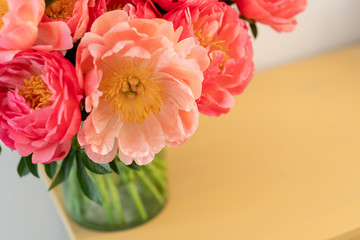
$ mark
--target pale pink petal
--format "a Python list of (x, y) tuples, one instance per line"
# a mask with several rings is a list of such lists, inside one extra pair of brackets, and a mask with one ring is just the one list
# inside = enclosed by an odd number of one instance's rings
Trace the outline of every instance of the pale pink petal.
[(139, 126), (144, 136), (145, 141), (147, 142), (150, 147), (150, 148), (153, 153), (157, 153), (161, 151), (166, 145), (166, 139), (160, 123), (156, 117), (150, 117), (150, 118), (146, 120), (143, 124)]
[(187, 85), (170, 75), (161, 73), (156, 76), (156, 77), (160, 79), (159, 82), (166, 90), (167, 94), (167, 101), (169, 101), (173, 104), (178, 108), (180, 109), (189, 111), (195, 107), (194, 102), (194, 97), (192, 92), (188, 85)]
[(132, 164), (133, 160), (133, 158), (129, 156), (122, 153), (120, 149), (119, 150), (118, 155), (121, 161), (127, 165), (128, 165)]
[(45, 6), (45, 2), (42, 0), (33, 0), (23, 1), (11, 0), (7, 0), (6, 2), (8, 6), (8, 11), (2, 18), (3, 25), (0, 30), (0, 63), (10, 61), (18, 51), (23, 51), (29, 48), (34, 44), (37, 37), (38, 31), (37, 27), (39, 23), (44, 12)]
[(128, 15), (123, 11), (118, 10), (116, 11), (112, 11), (99, 17), (93, 24), (90, 31), (99, 35), (103, 35), (107, 32), (113, 27), (119, 23), (126, 21), (129, 19)]
[(113, 148), (106, 154), (100, 154), (92, 151), (90, 145), (87, 145), (85, 148), (86, 153), (90, 159), (91, 159), (95, 162), (100, 163), (107, 163), (112, 161), (115, 157), (117, 153), (117, 147), (115, 142), (113, 145)]
[[(206, 54), (206, 50), (199, 47), (193, 39), (177, 43), (181, 31), (175, 31), (172, 24), (160, 19), (130, 19), (124, 11), (113, 11), (104, 14), (94, 22), (90, 33), (86, 33), (78, 48), (77, 56), (77, 75), (84, 81), (86, 110), (91, 112), (78, 133), (78, 139), (81, 147), (85, 148), (90, 158), (97, 162), (111, 161), (118, 149), (118, 157), (126, 164), (131, 164), (134, 160), (138, 165), (148, 164), (161, 149), (167, 145), (173, 146), (185, 142), (194, 132), (198, 124), (198, 112), (195, 100), (200, 96), (203, 77), (202, 69), (207, 67), (209, 60)], [(95, 33), (99, 37), (93, 37)], [(98, 93), (102, 94), (101, 98)]]
[(149, 163), (153, 160), (154, 156), (154, 154), (151, 154), (151, 153), (143, 157), (135, 157), (134, 160), (135, 161), (137, 165), (145, 165)]
[(109, 104), (102, 102), (100, 102), (99, 106), (93, 110), (91, 114), (94, 128), (96, 132), (96, 133), (100, 133), (106, 130), (105, 128), (107, 128), (109, 123), (111, 122), (113, 118), (117, 118), (115, 114), (114, 116), (112, 109), (109, 105)]
[(136, 123), (127, 123), (125, 122), (122, 126), (119, 133), (117, 137), (118, 139), (118, 143), (120, 151), (124, 154), (133, 157), (140, 157), (145, 156), (149, 154), (149, 146), (147, 142), (146, 142), (143, 134), (141, 130), (138, 128)]
[(161, 110), (157, 116), (158, 121), (160, 122), (161, 126), (166, 137), (167, 142), (176, 142), (183, 141), (185, 137), (185, 130), (178, 112), (179, 110), (174, 106), (170, 104), (164, 104)]
[(67, 25), (63, 22), (49, 22), (45, 23), (40, 23), (38, 27), (38, 35), (37, 39), (35, 43), (34, 49), (45, 50), (66, 50), (72, 48), (73, 44), (70, 30)]

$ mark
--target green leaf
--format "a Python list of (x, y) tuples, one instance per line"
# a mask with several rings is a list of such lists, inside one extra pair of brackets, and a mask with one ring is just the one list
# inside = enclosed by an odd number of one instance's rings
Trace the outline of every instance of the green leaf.
[(20, 160), (20, 161), (17, 168), (18, 175), (21, 177), (25, 176), (29, 173), (29, 169), (28, 169), (24, 158), (22, 157)]
[(134, 160), (130, 165), (126, 165), (127, 167), (137, 171), (141, 170), (140, 169), (139, 165), (136, 164)]
[(75, 150), (80, 150), (81, 148), (79, 143), (77, 139), (77, 133), (72, 139), (72, 144), (71, 144), (73, 148), (77, 149)]
[(74, 155), (75, 152), (73, 148), (71, 148), (69, 153), (68, 154), (64, 159), (61, 164), (60, 169), (52, 182), (50, 188), (49, 186), (49, 191), (67, 179), (69, 175), (72, 165), (73, 165)]
[(2, 152), (2, 148), (0, 144), (0, 155)]
[(23, 157), (26, 163), (26, 165), (31, 174), (36, 177), (39, 178), (38, 171), (38, 169), (37, 164), (33, 164), (32, 161), (32, 155), (30, 155), (26, 157)]
[(258, 34), (258, 32), (257, 27), (255, 22), (251, 22), (253, 23), (250, 23), (250, 28), (253, 35), (255, 39), (256, 39), (256, 38)]
[(116, 156), (113, 161), (109, 162), (109, 165), (110, 167), (113, 171), (114, 172), (118, 174), (119, 174), (119, 170), (117, 165), (116, 162), (117, 161), (119, 160), (120, 161), (118, 157), (119, 156)]
[(55, 162), (49, 162), (51, 163), (44, 164), (45, 168), (45, 171), (48, 177), (51, 179), (53, 178), (56, 172), (57, 168), (57, 163)]
[(45, 0), (46, 6), (47, 7), (51, 5), (55, 0)]
[(254, 19), (243, 17), (245, 16), (239, 15), (239, 19), (240, 18), (248, 22), (253, 36), (254, 36), (254, 38), (255, 40), (258, 35), (258, 32), (256, 24), (256, 21)]
[(81, 160), (80, 161), (81, 155), (80, 157), (78, 150), (76, 153), (77, 172), (77, 176), (80, 186), (81, 189), (86, 196), (93, 201), (99, 204), (100, 205), (102, 205), (102, 202), (100, 193), (95, 183), (94, 182), (87, 173), (85, 168)]
[(110, 167), (109, 164), (102, 164), (96, 163), (89, 158), (85, 152), (86, 151), (78, 151), (78, 155), (80, 159), (83, 163), (87, 169), (97, 174), (107, 174), (112, 172)]

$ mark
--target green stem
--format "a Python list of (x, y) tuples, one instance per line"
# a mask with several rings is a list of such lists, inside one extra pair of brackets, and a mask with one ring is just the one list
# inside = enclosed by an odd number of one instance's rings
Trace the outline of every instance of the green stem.
[[(79, 193), (81, 193), (77, 182), (69, 181), (69, 178), (68, 181), (66, 184), (68, 184), (69, 189), (67, 199), (68, 204), (70, 211), (74, 216), (74, 218), (80, 221), (82, 219), (81, 206), (80, 201), (80, 197), (81, 197)], [(70, 174), (70, 178), (75, 178), (75, 172), (73, 169)]]
[(65, 189), (65, 185), (67, 185), (66, 187), (68, 188), (65, 201), (66, 201), (66, 205), (71, 213), (73, 212), (73, 207), (71, 203), (72, 201), (71, 202), (73, 190), (72, 188), (73, 188), (70, 183), (71, 175), (70, 175), (66, 182), (60, 187), (64, 187)]
[(105, 181), (109, 189), (110, 197), (110, 198), (112, 201), (112, 205), (113, 205), (119, 219), (120, 224), (121, 224), (125, 223), (125, 219), (121, 203), (117, 187), (116, 186), (114, 183), (114, 180), (110, 174), (107, 174), (103, 177), (105, 177)]
[(148, 189), (150, 191), (161, 206), (164, 205), (165, 201), (164, 199), (158, 190), (149, 178), (145, 175), (143, 171), (135, 171), (135, 173), (138, 177)]
[(133, 181), (134, 177), (133, 170), (124, 171), (125, 168), (121, 168), (124, 170), (122, 171), (121, 171), (120, 175), (123, 179), (123, 180), (136, 207), (142, 220), (144, 221), (148, 219), (148, 216), (143, 203), (137, 190), (135, 185)]
[(81, 220), (82, 218), (82, 210), (81, 210), (82, 208), (81, 201), (83, 198), (82, 193), (79, 186), (77, 182), (74, 183), (76, 190), (75, 190), (76, 192), (74, 202), (76, 215), (78, 220)]
[(148, 164), (143, 166), (142, 167), (154, 181), (155, 182), (157, 183), (162, 191), (165, 191), (167, 188), (167, 184), (166, 177), (164, 173), (165, 170), (161, 169), (160, 169), (152, 164)]
[(162, 156), (159, 157), (155, 155), (155, 159), (149, 164), (147, 165), (151, 165), (156, 166), (161, 169), (166, 170), (166, 164), (163, 158), (160, 157)]
[(106, 185), (103, 176), (97, 174), (93, 174), (93, 175), (96, 180), (102, 199), (102, 203), (105, 214), (108, 220), (110, 225), (115, 225), (114, 217), (113, 217), (108, 195), (107, 192)]

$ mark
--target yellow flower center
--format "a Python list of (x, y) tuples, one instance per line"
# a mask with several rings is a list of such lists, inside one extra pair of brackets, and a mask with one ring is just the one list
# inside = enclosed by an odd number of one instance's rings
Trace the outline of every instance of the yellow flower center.
[(0, 31), (4, 25), (4, 22), (2, 20), (3, 16), (9, 12), (8, 4), (6, 0), (0, 0)]
[(107, 7), (107, 11), (122, 10), (124, 6), (120, 3), (116, 4), (116, 2), (113, 6), (109, 6)]
[(19, 94), (24, 97), (27, 103), (31, 104), (31, 106), (34, 110), (36, 108), (48, 106), (52, 104), (52, 102), (47, 100), (51, 97), (52, 93), (44, 82), (40, 76), (33, 76), (29, 79), (25, 79), (24, 81), (25, 85), (25, 88), (19, 90)]
[(73, 13), (74, 6), (77, 1), (78, 0), (55, 0), (51, 5), (46, 8), (45, 13), (48, 18), (55, 19), (65, 19), (69, 17), (72, 17)]
[(99, 89), (103, 94), (101, 98), (102, 99), (110, 103), (114, 113), (122, 115), (122, 119), (128, 122), (140, 124), (152, 114), (156, 114), (160, 112), (165, 96), (163, 92), (162, 87), (156, 80), (152, 78), (152, 71), (140, 62), (136, 64), (126, 63), (122, 63), (120, 67), (107, 69), (101, 81)]
[(201, 46), (205, 47), (205, 48), (209, 46), (210, 47), (210, 51), (209, 52), (216, 50), (221, 50), (219, 51), (227, 52), (229, 49), (227, 45), (226, 44), (225, 40), (221, 40), (215, 41), (211, 37), (207, 37), (203, 35), (203, 30), (201, 29), (197, 30), (196, 30), (194, 35), (198, 40), (199, 41)]
[(211, 53), (213, 51), (217, 50), (221, 51), (225, 53), (225, 55), (219, 67), (220, 67), (221, 71), (224, 67), (225, 62), (231, 58), (228, 54), (229, 49), (227, 45), (225, 40), (216, 40), (209, 37), (204, 36), (203, 31), (202, 29), (195, 30), (194, 28), (194, 34), (195, 36), (198, 40), (201, 46), (205, 47), (205, 48), (209, 47), (209, 53)]

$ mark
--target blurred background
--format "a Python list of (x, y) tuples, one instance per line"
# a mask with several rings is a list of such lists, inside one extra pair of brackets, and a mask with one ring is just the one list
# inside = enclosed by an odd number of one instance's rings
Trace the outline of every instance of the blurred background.
[[(258, 25), (259, 35), (254, 42), (255, 62), (257, 72), (304, 59), (329, 51), (354, 44), (360, 44), (360, 0), (308, 0), (308, 6), (305, 12), (299, 15), (297, 29), (292, 33), (285, 33), (279, 34), (269, 27)], [(0, 169), (0, 239), (13, 240), (21, 239), (54, 240), (68, 239), (67, 234), (43, 182), (29, 175), (20, 180), (16, 170), (20, 157), (15, 151), (13, 152), (0, 143), (3, 149), (0, 159), (1, 164)], [(251, 94), (250, 90), (243, 94)]]

